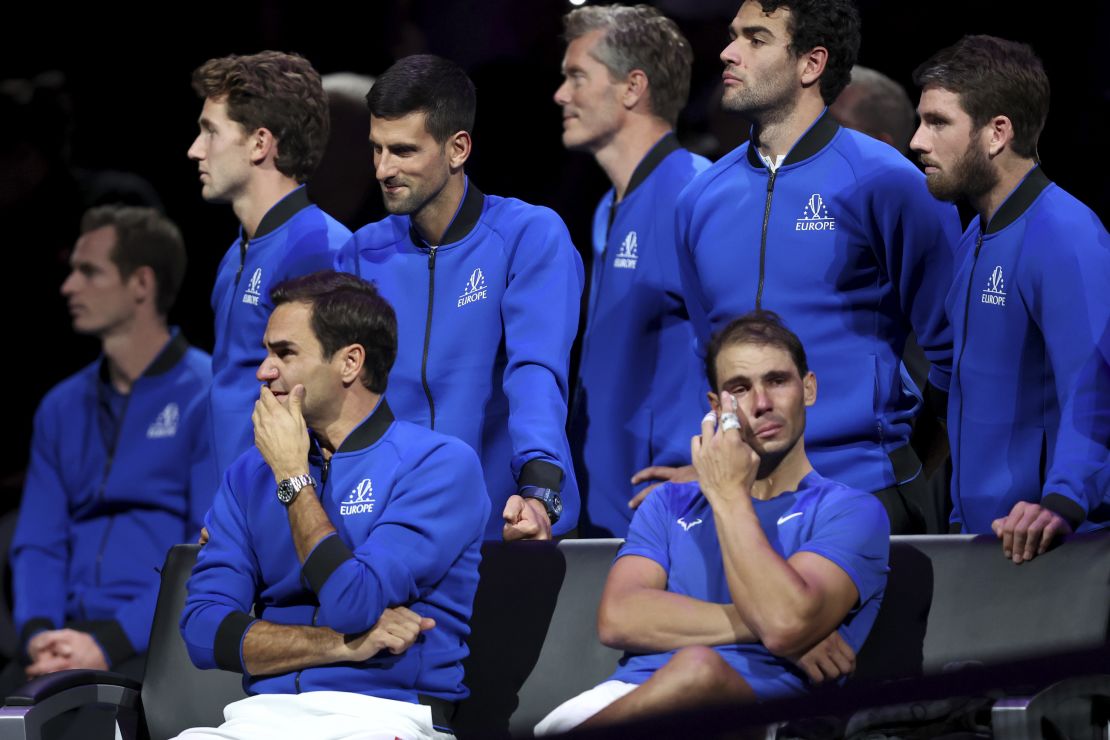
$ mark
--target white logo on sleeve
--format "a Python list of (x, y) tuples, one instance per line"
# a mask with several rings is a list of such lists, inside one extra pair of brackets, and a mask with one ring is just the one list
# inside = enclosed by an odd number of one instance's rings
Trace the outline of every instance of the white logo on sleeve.
[(988, 279), (986, 288), (981, 292), (981, 302), (985, 304), (992, 305), (1005, 306), (1006, 302), (1005, 284), (1001, 266), (997, 265), (992, 272)]
[(261, 293), (262, 273), (262, 268), (258, 267), (254, 271), (247, 287), (242, 297), (242, 302), (252, 305), (258, 305)]
[(684, 530), (688, 532), (693, 527), (703, 523), (703, 519), (699, 518), (691, 522), (686, 522), (684, 518), (679, 518), (676, 523), (680, 525)]
[(465, 286), (464, 291), (457, 301), (457, 308), (487, 298), (487, 287), (485, 277), (480, 268), (476, 268), (471, 274)]
[(149, 439), (158, 439), (171, 437), (175, 436), (180, 415), (178, 405), (172, 402), (167, 404), (148, 428), (146, 437)]
[(636, 231), (629, 231), (623, 241), (613, 262), (614, 268), (634, 269), (637, 267), (638, 255), (638, 241)]
[(347, 496), (341, 503), (340, 508), (341, 515), (346, 516), (373, 512), (375, 503), (371, 479), (367, 478), (362, 480)]
[(777, 523), (780, 526), (786, 522), (797, 517), (802, 516), (803, 512), (795, 512), (778, 518)]
[(829, 215), (827, 205), (820, 194), (815, 193), (810, 196), (803, 209), (802, 217), (796, 220), (795, 231), (834, 231), (836, 227), (836, 220)]

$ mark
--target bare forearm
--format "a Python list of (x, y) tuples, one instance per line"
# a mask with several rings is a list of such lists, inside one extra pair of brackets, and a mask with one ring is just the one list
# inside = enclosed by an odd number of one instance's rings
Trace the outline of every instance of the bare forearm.
[(320, 541), (334, 533), (335, 529), (319, 502), (314, 488), (310, 486), (301, 490), (297, 497), (288, 508), (288, 513), (290, 528), (299, 560), (302, 564)]
[(708, 646), (757, 641), (755, 635), (748, 629), (734, 605), (707, 602), (664, 590), (643, 588), (628, 591), (604, 600), (599, 617), (599, 630), (602, 642), (610, 647), (635, 652), (660, 652), (691, 646)]
[(745, 625), (773, 652), (806, 649), (799, 645), (822, 638), (832, 628), (814, 624), (814, 617), (819, 611), (819, 596), (789, 563), (772, 548), (761, 528), (749, 501), (741, 500), (721, 507), (728, 510), (715, 511), (715, 520), (724, 563), (726, 578), (736, 609)]
[(340, 661), (345, 636), (328, 628), (302, 625), (281, 625), (259, 619), (251, 625), (244, 638), (243, 647), (244, 668), (251, 675), (269, 675), (285, 673)]

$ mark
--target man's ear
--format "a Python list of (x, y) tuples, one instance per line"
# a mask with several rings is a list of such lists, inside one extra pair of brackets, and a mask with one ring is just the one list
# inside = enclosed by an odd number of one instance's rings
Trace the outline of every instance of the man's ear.
[(798, 58), (800, 81), (803, 87), (808, 87), (818, 82), (825, 69), (828, 59), (828, 52), (826, 48), (818, 45)]
[(815, 374), (810, 370), (803, 379), (803, 397), (806, 406), (813, 406), (817, 397), (817, 380)]
[(262, 127), (248, 135), (250, 144), (249, 155), (252, 164), (260, 165), (270, 158), (276, 159), (278, 155), (278, 140), (269, 129)]
[(631, 110), (637, 106), (641, 100), (646, 100), (650, 86), (649, 81), (645, 73), (639, 69), (634, 69), (627, 76), (624, 83), (624, 89), (621, 95), (621, 103), (626, 110)]
[(472, 142), (470, 134), (465, 131), (460, 131), (450, 136), (445, 144), (446, 150), (451, 170), (456, 171), (462, 168), (469, 157), (471, 152)]
[(1014, 135), (1012, 122), (1006, 115), (996, 115), (985, 125), (988, 130), (987, 137), (988, 154), (992, 157), (996, 156), (1004, 150), (1011, 147)]
[(139, 267), (132, 271), (127, 280), (133, 297), (137, 303), (147, 303), (154, 304), (157, 290), (156, 279), (153, 269), (147, 265)]
[(361, 382), (361, 376), (366, 358), (365, 348), (360, 344), (352, 344), (341, 348), (337, 352), (337, 359), (341, 360), (340, 375), (343, 385), (350, 385), (356, 382)]
[(720, 414), (720, 404), (718, 395), (712, 391), (708, 391), (707, 396), (711, 410), (715, 413)]

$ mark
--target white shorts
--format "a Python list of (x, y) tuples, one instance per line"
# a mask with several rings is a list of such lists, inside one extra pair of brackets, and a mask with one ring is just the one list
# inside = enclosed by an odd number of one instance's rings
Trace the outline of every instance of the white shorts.
[(177, 736), (182, 740), (254, 740), (263, 738), (277, 740), (303, 740), (307, 738), (326, 740), (451, 740), (454, 736), (433, 729), (431, 709), (423, 705), (344, 692), (319, 691), (300, 694), (265, 694), (253, 696), (230, 704), (224, 710), (225, 722), (217, 728), (192, 728)]
[(639, 684), (631, 683), (615, 680), (609, 680), (562, 703), (537, 724), (534, 730), (536, 736), (550, 735), (569, 731), (637, 688)]

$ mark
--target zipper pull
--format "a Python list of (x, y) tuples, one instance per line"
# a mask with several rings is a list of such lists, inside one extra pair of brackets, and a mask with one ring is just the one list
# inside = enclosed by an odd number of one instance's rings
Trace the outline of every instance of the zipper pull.
[(436, 252), (438, 247), (436, 246), (429, 247), (428, 270), (434, 270), (435, 264), (435, 260)]
[(327, 480), (330, 468), (330, 459), (324, 459), (321, 466), (321, 481), (320, 479), (321, 489), (325, 485)]

